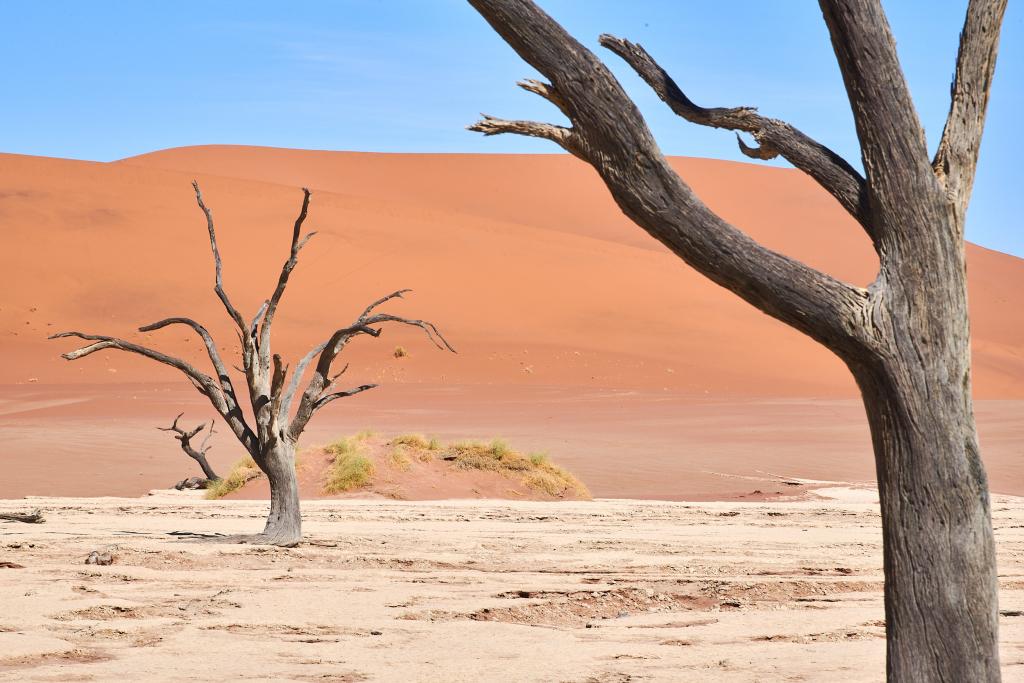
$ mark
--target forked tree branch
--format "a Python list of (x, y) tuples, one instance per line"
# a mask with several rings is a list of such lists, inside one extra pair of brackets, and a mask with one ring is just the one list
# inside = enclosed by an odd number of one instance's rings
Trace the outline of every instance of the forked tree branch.
[(553, 104), (564, 114), (568, 117), (568, 108), (566, 103), (559, 94), (550, 84), (533, 79), (525, 79), (517, 82), (517, 85), (527, 91), (539, 95)]
[[(293, 399), (303, 376), (310, 363), (319, 357), (333, 337), (325, 341), (312, 348), (297, 364), (280, 403), (278, 418), (279, 422), (285, 422), (292, 405)], [(357, 320), (363, 320), (378, 307), (390, 300), (397, 298), (402, 298), (404, 294), (410, 292), (410, 289), (402, 289), (388, 294), (376, 300), (366, 307)]]
[(181, 449), (191, 458), (197, 462), (208, 480), (215, 480), (219, 478), (209, 464), (205, 456), (211, 447), (207, 445), (214, 432), (214, 422), (210, 421), (208, 433), (198, 449), (192, 446), (191, 439), (206, 427), (204, 422), (189, 431), (178, 427), (178, 422), (184, 413), (178, 413), (170, 427), (157, 427), (158, 430), (171, 432), (175, 434), (174, 438), (180, 442)]
[(319, 344), (308, 352), (297, 364), (280, 403), (278, 410), (278, 418), (279, 422), (284, 423), (287, 419), (288, 413), (290, 412), (294, 396), (296, 392), (307, 367), (326, 347), (328, 342), (326, 341)]
[[(657, 146), (639, 111), (606, 66), (530, 0), (469, 0), (474, 7), (523, 59), (545, 76), (571, 122), (577, 153), (595, 168), (626, 215), (709, 279), (732, 291), (761, 310), (811, 336), (842, 355), (876, 342), (864, 334), (860, 324), (868, 299), (866, 292), (764, 247), (711, 211), (670, 167)], [(524, 132), (486, 119), (474, 128), (487, 133)]]
[(390, 314), (373, 312), (381, 305), (395, 298), (401, 298), (410, 290), (402, 289), (381, 297), (367, 306), (355, 322), (347, 327), (336, 330), (327, 341), (314, 347), (299, 363), (278, 409), (278, 419), (283, 422), (291, 411), (292, 400), (307, 366), (316, 358), (317, 363), (289, 426), (289, 436), (294, 441), (298, 439), (314, 412), (331, 401), (371, 389), (378, 385), (364, 385), (344, 392), (328, 393), (334, 379), (342, 373), (331, 377), (331, 367), (336, 358), (351, 339), (362, 334), (377, 337), (382, 331), (374, 325), (392, 322), (414, 326), (422, 329), (433, 343), (442, 350), (455, 351), (434, 324), (428, 321), (404, 318)]
[(223, 393), (230, 409), (239, 405), (236, 393), (226, 367), (212, 337), (204, 326), (192, 319), (183, 317), (172, 317), (139, 328), (140, 333), (158, 330), (171, 325), (180, 324), (190, 327), (202, 338), (210, 359), (218, 378)]
[(87, 334), (75, 331), (65, 331), (50, 336), (49, 339), (73, 337), (94, 343), (61, 355), (65, 360), (74, 361), (102, 350), (110, 349), (128, 352), (146, 357), (174, 368), (185, 374), (195, 388), (208, 398), (215, 409), (223, 417), (239, 440), (251, 454), (258, 449), (258, 440), (250, 427), (246, 424), (238, 405), (229, 403), (219, 384), (209, 376), (185, 361), (152, 349), (110, 336)]
[(585, 160), (584, 153), (572, 129), (551, 124), (526, 120), (505, 120), (485, 114), (481, 114), (481, 120), (467, 127), (468, 130), (482, 133), (486, 136), (509, 133), (545, 139), (554, 142), (570, 153)]
[(173, 432), (177, 435), (174, 438), (180, 441), (184, 439), (187, 440), (192, 438), (205, 428), (205, 423), (201, 423), (191, 430), (185, 430), (179, 427), (178, 422), (185, 412), (181, 412), (175, 417), (170, 427), (157, 427), (157, 430)]
[(665, 70), (658, 64), (642, 46), (604, 33), (599, 39), (600, 44), (613, 52), (629, 64), (637, 73), (675, 113), (689, 122), (705, 126), (750, 133), (760, 146), (749, 147), (737, 136), (740, 151), (748, 157), (765, 160), (781, 155), (797, 168), (808, 174), (833, 196), (848, 213), (870, 232), (870, 225), (863, 205), (865, 185), (863, 177), (844, 159), (827, 147), (819, 143), (786, 122), (761, 116), (754, 107), (714, 108), (700, 107), (687, 97)]
[(988, 101), (995, 67), (1002, 19), (1007, 5), (1007, 0), (970, 0), (961, 34), (955, 73), (951, 88), (951, 106), (933, 163), (934, 170), (945, 183), (947, 195), (953, 203), (962, 226), (973, 185)]
[[(288, 366), (278, 354), (271, 353), (271, 331), (274, 317), (302, 247), (315, 233), (300, 235), (310, 204), (310, 192), (305, 188), (301, 210), (294, 224), (289, 255), (281, 270), (276, 288), (248, 326), (223, 290), (222, 268), (211, 211), (205, 206), (198, 184), (193, 182), (198, 204), (205, 214), (216, 270), (215, 291), (238, 327), (239, 340), (242, 346), (242, 368), (236, 368), (245, 375), (256, 431), (246, 423), (227, 369), (213, 339), (206, 328), (191, 318), (180, 317), (168, 318), (140, 328), (144, 333), (179, 323), (190, 327), (202, 338), (218, 381), (181, 359), (115, 337), (70, 331), (56, 334), (50, 338), (75, 337), (93, 343), (62, 355), (66, 360), (76, 360), (101, 350), (112, 349), (138, 354), (178, 369), (207, 397), (257, 463), (263, 462), (266, 452), (273, 449), (280, 440), (296, 441), (314, 412), (333, 401), (374, 388), (376, 384), (366, 384), (342, 391), (333, 391), (335, 381), (344, 371), (331, 375), (333, 361), (352, 337), (363, 334), (376, 337), (382, 332), (376, 325), (393, 322), (421, 328), (436, 346), (444, 350), (455, 351), (432, 322), (376, 312), (380, 306), (407, 293), (408, 289), (394, 291), (370, 303), (352, 325), (335, 331), (328, 340), (318, 345), (301, 359), (289, 382)], [(179, 415), (169, 428), (159, 428), (174, 432), (186, 452), (208, 470), (202, 459), (206, 440), (197, 452), (189, 442), (204, 426), (187, 431), (178, 427)], [(294, 417), (289, 419), (293, 398), (308, 367), (315, 359), (316, 365)]]

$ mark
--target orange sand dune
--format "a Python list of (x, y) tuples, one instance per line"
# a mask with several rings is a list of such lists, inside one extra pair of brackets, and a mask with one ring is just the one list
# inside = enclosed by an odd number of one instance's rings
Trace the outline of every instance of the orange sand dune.
[[(204, 220), (189, 185), (197, 177), (217, 222), (228, 290), (243, 313), (253, 315), (276, 281), (305, 184), (314, 191), (308, 228), (320, 233), (305, 249), (277, 318), (274, 348), (292, 361), (383, 293), (410, 286), (416, 292), (391, 310), (436, 321), (460, 354), (441, 353), (415, 330), (388, 328), (379, 340), (360, 339), (346, 352), (352, 384), (380, 381), (384, 388), (333, 406), (312, 423), (306, 446), (366, 427), (402, 432), (423, 431), (449, 438), (507, 437), (533, 450), (549, 450), (598, 495), (701, 499), (747, 495), (782, 476), (859, 482), (873, 477), (867, 430), (850, 374), (831, 354), (699, 276), (621, 215), (592, 170), (569, 156), (367, 154), (214, 146), (168, 150), (108, 164), (0, 154), (0, 267), (5, 279), (0, 309), (0, 424), (6, 439), (0, 496), (138, 494), (191, 474), (191, 466), (156, 427), (184, 408), (196, 423), (205, 415), (200, 399), (175, 371), (126, 354), (103, 353), (69, 364), (59, 358), (74, 342), (45, 338), (61, 328), (120, 335), (204, 363), (200, 343), (185, 327), (141, 335), (136, 327), (168, 316), (189, 315), (207, 324), (229, 354), (236, 337), (212, 291), (213, 270)], [(867, 284), (878, 265), (868, 240), (832, 199), (798, 171), (681, 157), (672, 162), (710, 206), (764, 243), (854, 283)], [(1019, 448), (1024, 380), (1024, 311), (1013, 296), (1024, 289), (1024, 260), (968, 245), (976, 387), (983, 454), (995, 491), (1024, 494)], [(224, 466), (241, 453), (221, 436), (214, 458)], [(398, 344), (410, 352), (406, 358), (392, 356)]]
[[(109, 354), (69, 366), (56, 357), (69, 343), (42, 341), (50, 331), (67, 328), (123, 335), (201, 360), (195, 341), (181, 328), (142, 336), (133, 329), (168, 315), (192, 315), (207, 323), (229, 348), (234, 337), (211, 291), (212, 271), (202, 216), (195, 206), (188, 181), (197, 176), (218, 222), (228, 290), (250, 315), (273, 286), (299, 202), (301, 183), (315, 190), (308, 228), (321, 232), (304, 253), (277, 324), (276, 344), (287, 355), (297, 356), (382, 293), (405, 286), (417, 291), (395, 309), (437, 321), (461, 355), (442, 355), (410, 330), (388, 330), (379, 342), (355, 345), (351, 374), (357, 379), (466, 384), (482, 383), (667, 389), (698, 394), (769, 396), (856, 396), (856, 389), (842, 364), (825, 351), (700, 277), (622, 216), (590, 168), (567, 156), (437, 155), (366, 154), (217, 146), (168, 150), (110, 164), (0, 155), (0, 216), (7, 246), (0, 258), (8, 282), (0, 316), (0, 350), (8, 360), (0, 371), (0, 382), (113, 382), (172, 379), (175, 373), (127, 356)], [(877, 263), (868, 241), (827, 195), (799, 172), (699, 159), (676, 159), (675, 166), (712, 207), (765, 243), (861, 285), (871, 280)], [(1024, 261), (970, 246), (971, 294), (976, 355), (975, 384), (979, 398), (1024, 398), (1024, 313), (1007, 295), (1024, 285)], [(390, 356), (395, 345), (405, 345), (412, 357), (394, 363)]]

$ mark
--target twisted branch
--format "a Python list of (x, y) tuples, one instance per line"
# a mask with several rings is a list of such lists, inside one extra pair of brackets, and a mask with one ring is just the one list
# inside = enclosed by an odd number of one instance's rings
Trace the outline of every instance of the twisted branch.
[(201, 337), (207, 350), (209, 357), (217, 375), (222, 390), (228, 405), (229, 411), (239, 405), (232, 382), (214, 341), (212, 337), (204, 326), (192, 319), (183, 317), (171, 317), (139, 328), (140, 333), (158, 330), (171, 325), (180, 324), (190, 327)]
[(677, 115), (692, 123), (705, 126), (750, 133), (758, 143), (759, 147), (749, 147), (736, 135), (741, 153), (751, 158), (766, 160), (781, 156), (813, 178), (837, 200), (867, 230), (870, 226), (863, 203), (865, 182), (862, 176), (847, 162), (834, 152), (784, 121), (761, 116), (754, 107), (704, 108), (691, 101), (669, 75), (641, 45), (605, 33), (599, 39), (600, 44), (622, 58), (636, 72)]
[(198, 449), (192, 446), (190, 440), (206, 427), (205, 423), (201, 423), (191, 430), (184, 430), (177, 425), (184, 413), (178, 413), (170, 427), (156, 427), (161, 431), (172, 432), (176, 435), (173, 437), (179, 441), (182, 450), (199, 464), (204, 474), (208, 480), (215, 480), (219, 478), (207, 461), (206, 454), (211, 447), (207, 445), (214, 432), (214, 422), (210, 421), (208, 433)]
[(579, 140), (575, 137), (572, 129), (551, 124), (526, 120), (506, 120), (494, 117), (487, 114), (481, 114), (481, 120), (467, 127), (467, 130), (482, 133), (487, 136), (509, 133), (544, 139), (554, 142), (575, 156), (582, 158), (584, 153)]
[(428, 321), (405, 318), (386, 313), (373, 313), (381, 304), (400, 297), (412, 290), (401, 289), (384, 296), (368, 305), (353, 324), (335, 331), (328, 340), (314, 347), (299, 363), (278, 409), (279, 420), (290, 413), (293, 398), (302, 375), (314, 358), (318, 358), (316, 366), (289, 426), (289, 436), (296, 441), (315, 410), (334, 400), (370, 389), (377, 385), (364, 385), (348, 392), (340, 392), (324, 402), (324, 392), (328, 390), (334, 379), (330, 377), (332, 363), (351, 339), (363, 334), (378, 338), (382, 331), (374, 326), (389, 322), (393, 322), (417, 327), (423, 330), (429, 339), (441, 350), (456, 352), (435, 325)]
[[(596, 169), (623, 213), (706, 277), (735, 293), (764, 312), (792, 326), (843, 355), (877, 343), (858, 327), (868, 300), (867, 292), (764, 247), (710, 210), (667, 163), (638, 109), (605, 64), (530, 0), (469, 0), (471, 5), (518, 54), (548, 80), (544, 88), (528, 87), (533, 92), (554, 93), (571, 123), (571, 151)], [(562, 144), (568, 135), (540, 124), (504, 121), (487, 117), (470, 128), (490, 135), (507, 132), (548, 138)], [(834, 175), (851, 189), (855, 179), (818, 147), (808, 144), (808, 152), (823, 162), (815, 170), (825, 179)], [(858, 204), (858, 192), (833, 185), (834, 193), (851, 209)], [(655, 83), (665, 77), (651, 74)], [(779, 128), (792, 137), (791, 129)]]

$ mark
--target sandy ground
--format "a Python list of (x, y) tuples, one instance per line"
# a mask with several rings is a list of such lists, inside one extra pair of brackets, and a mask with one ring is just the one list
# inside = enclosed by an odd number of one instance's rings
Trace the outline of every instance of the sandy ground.
[[(0, 502), (0, 510), (44, 508), (48, 521), (42, 525), (0, 523), (0, 560), (24, 566), (0, 570), (0, 681), (262, 680), (289, 681), (539, 681), (564, 683), (646, 681), (878, 681), (885, 670), (879, 518), (875, 504), (824, 500), (793, 503), (679, 503), (603, 500), (591, 503), (323, 501), (305, 504), (307, 543), (291, 551), (176, 539), (170, 532), (232, 533), (258, 529), (266, 507), (248, 502), (213, 503), (165, 494), (141, 499), (45, 499)], [(994, 507), (1002, 590), (1001, 642), (1005, 681), (1024, 678), (1024, 500), (997, 496)], [(107, 567), (82, 564), (91, 549), (112, 547), (116, 563)], [(847, 499), (872, 497), (856, 490), (841, 492)]]

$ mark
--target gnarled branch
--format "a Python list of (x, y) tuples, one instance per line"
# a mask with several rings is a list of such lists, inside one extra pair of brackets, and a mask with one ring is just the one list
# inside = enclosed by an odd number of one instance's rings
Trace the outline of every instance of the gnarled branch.
[(185, 430), (179, 427), (178, 426), (178, 422), (185, 412), (181, 412), (175, 417), (170, 427), (157, 427), (157, 430), (173, 432), (177, 435), (174, 438), (178, 440), (190, 439), (204, 429), (205, 423), (200, 424), (191, 430)]
[(761, 116), (754, 107), (708, 108), (699, 106), (689, 99), (668, 74), (641, 45), (605, 33), (599, 40), (600, 44), (613, 52), (629, 64), (637, 73), (675, 113), (689, 122), (705, 126), (749, 133), (758, 143), (759, 147), (749, 147), (737, 136), (739, 147), (742, 153), (751, 158), (767, 160), (780, 155), (813, 178), (838, 201), (842, 207), (868, 230), (870, 225), (863, 206), (865, 181), (852, 166), (829, 148), (819, 143), (786, 122)]
[(283, 423), (286, 419), (289, 412), (290, 412), (295, 392), (296, 392), (307, 367), (324, 349), (329, 342), (326, 341), (319, 344), (308, 352), (299, 362), (296, 367), (285, 391), (278, 410), (278, 420)]
[(955, 73), (951, 88), (951, 106), (933, 163), (934, 170), (945, 183), (947, 194), (954, 205), (962, 225), (973, 184), (996, 59), (1002, 19), (1007, 5), (1007, 0), (971, 0), (967, 10), (964, 27), (961, 33)]
[[(384, 296), (370, 304), (353, 324), (335, 331), (327, 341), (314, 347), (299, 363), (278, 409), (278, 415), (284, 417), (290, 412), (292, 400), (301, 377), (315, 356), (317, 363), (289, 426), (289, 435), (292, 440), (297, 440), (314, 411), (333, 400), (320, 402), (325, 398), (324, 394), (338, 375), (331, 377), (331, 367), (335, 359), (353, 337), (364, 334), (376, 337), (382, 332), (375, 325), (391, 322), (419, 327), (436, 346), (442, 350), (455, 351), (434, 324), (428, 321), (405, 318), (386, 313), (373, 312), (383, 303), (402, 296), (411, 290), (401, 289)], [(372, 388), (377, 385), (364, 385), (354, 390), (339, 393), (336, 399)]]
[(208, 443), (214, 432), (214, 422), (210, 421), (208, 433), (198, 449), (191, 445), (191, 439), (206, 427), (204, 422), (189, 431), (179, 427), (178, 422), (184, 413), (178, 413), (170, 427), (156, 427), (161, 431), (174, 432), (174, 438), (178, 440), (183, 451), (200, 465), (205, 477), (209, 480), (220, 479), (209, 464), (206, 455), (210, 448)]
[(190, 327), (202, 338), (210, 359), (216, 373), (228, 407), (229, 412), (233, 410), (239, 406), (236, 393), (226, 367), (212, 337), (204, 326), (192, 319), (184, 317), (171, 317), (139, 328), (140, 333), (158, 330), (171, 325), (180, 324)]
[[(527, 0), (469, 0), (474, 7), (523, 59), (545, 76), (563, 102), (582, 156), (596, 169), (625, 214), (702, 274), (769, 314), (841, 353), (875, 343), (857, 325), (868, 302), (867, 292), (764, 247), (712, 212), (674, 172), (659, 150), (639, 111), (604, 64), (537, 6)], [(486, 120), (473, 129), (488, 133), (507, 132), (532, 133)]]
[(49, 339), (72, 337), (95, 343), (61, 355), (68, 361), (77, 360), (101, 350), (112, 349), (137, 354), (175, 368), (184, 374), (197, 389), (210, 400), (212, 405), (225, 420), (241, 443), (252, 453), (258, 447), (258, 441), (252, 430), (245, 422), (237, 405), (230, 405), (219, 385), (209, 376), (183, 360), (143, 346), (110, 336), (87, 334), (75, 331), (67, 331), (51, 335)]
[(547, 83), (533, 79), (525, 79), (517, 82), (517, 85), (527, 91), (539, 95), (553, 104), (564, 114), (568, 117), (569, 113), (568, 107), (565, 101), (554, 87)]
[(525, 120), (505, 120), (481, 113), (481, 120), (467, 127), (468, 130), (482, 133), (487, 136), (509, 133), (532, 137), (547, 139), (559, 145), (567, 151), (578, 157), (583, 158), (583, 153), (578, 140), (574, 137), (573, 130), (552, 124)]

